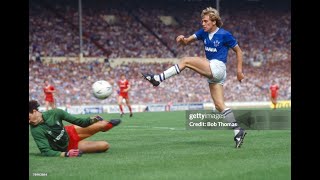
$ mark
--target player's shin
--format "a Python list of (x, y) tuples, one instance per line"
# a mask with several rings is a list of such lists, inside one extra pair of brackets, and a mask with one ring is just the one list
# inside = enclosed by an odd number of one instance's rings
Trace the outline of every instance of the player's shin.
[(107, 123), (104, 127), (103, 132), (107, 131), (113, 128), (113, 125), (111, 123)]
[(236, 124), (236, 125), (231, 128), (234, 129), (234, 134), (237, 135), (239, 133), (240, 129), (239, 125), (238, 127), (236, 120), (232, 111), (230, 108), (227, 108), (225, 109), (221, 112), (224, 116), (225, 120), (229, 123)]
[(122, 105), (119, 105), (120, 112), (122, 115), (123, 111)]
[(161, 74), (154, 77), (155, 79), (155, 80), (163, 82), (161, 81), (164, 81), (165, 79), (169, 79), (168, 78), (178, 74), (181, 72), (179, 67), (178, 64), (175, 64), (175, 65), (166, 70), (162, 73)]
[(107, 124), (105, 124), (103, 128), (103, 132), (107, 131), (120, 124), (121, 122), (121, 120), (119, 119), (112, 119), (108, 121)]

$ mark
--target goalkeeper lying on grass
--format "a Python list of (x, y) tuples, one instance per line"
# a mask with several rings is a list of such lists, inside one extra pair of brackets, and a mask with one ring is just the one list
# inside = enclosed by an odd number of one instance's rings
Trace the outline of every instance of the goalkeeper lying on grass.
[[(71, 115), (65, 111), (60, 109), (54, 109), (43, 112), (38, 111), (38, 107), (40, 106), (38, 102), (32, 99), (29, 103), (29, 121), (31, 133), (42, 155), (47, 156), (76, 157), (82, 156), (82, 153), (87, 153), (104, 152), (108, 150), (109, 146), (108, 142), (104, 141), (85, 141), (84, 139), (89, 137), (93, 135), (98, 132), (105, 132), (118, 125), (121, 121), (120, 119), (113, 119), (109, 121), (104, 120), (99, 116), (83, 118), (76, 117)], [(63, 126), (62, 119), (74, 125)]]

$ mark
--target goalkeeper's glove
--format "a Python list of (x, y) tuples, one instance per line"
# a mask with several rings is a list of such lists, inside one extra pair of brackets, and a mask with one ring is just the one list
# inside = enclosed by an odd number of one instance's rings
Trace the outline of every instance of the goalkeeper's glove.
[(104, 119), (100, 116), (96, 115), (97, 116), (90, 117), (92, 123), (95, 123), (99, 121), (102, 121)]
[(69, 151), (65, 152), (65, 157), (80, 157), (82, 155), (82, 151), (81, 151), (78, 149), (70, 149)]

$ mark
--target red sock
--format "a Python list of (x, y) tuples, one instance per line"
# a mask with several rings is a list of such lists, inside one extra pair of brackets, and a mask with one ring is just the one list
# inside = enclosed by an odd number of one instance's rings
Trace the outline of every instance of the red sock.
[(123, 112), (123, 110), (122, 105), (119, 105), (119, 107), (122, 114)]
[(132, 111), (131, 106), (128, 106), (130, 113), (132, 113)]
[(104, 128), (104, 131), (106, 131), (110, 130), (113, 126), (110, 122), (108, 123), (107, 124)]

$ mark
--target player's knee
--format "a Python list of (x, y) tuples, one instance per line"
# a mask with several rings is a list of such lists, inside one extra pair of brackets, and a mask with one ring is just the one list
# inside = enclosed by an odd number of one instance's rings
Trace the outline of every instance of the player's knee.
[(182, 59), (181, 57), (180, 63), (186, 66), (187, 65), (189, 64), (189, 58), (185, 57), (183, 57)]
[(102, 152), (103, 152), (107, 151), (110, 147), (109, 143), (104, 141), (100, 143), (100, 148)]

